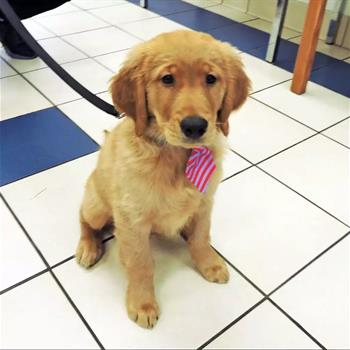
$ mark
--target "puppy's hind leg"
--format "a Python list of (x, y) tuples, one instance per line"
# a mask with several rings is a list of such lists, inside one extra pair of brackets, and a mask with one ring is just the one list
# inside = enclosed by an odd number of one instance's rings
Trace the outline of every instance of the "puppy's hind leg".
[(102, 241), (102, 235), (100, 231), (108, 222), (110, 220), (110, 216), (108, 210), (98, 197), (91, 178), (88, 182), (80, 212), (81, 237), (76, 252), (76, 260), (82, 267), (89, 268), (98, 262), (104, 253), (104, 249)]

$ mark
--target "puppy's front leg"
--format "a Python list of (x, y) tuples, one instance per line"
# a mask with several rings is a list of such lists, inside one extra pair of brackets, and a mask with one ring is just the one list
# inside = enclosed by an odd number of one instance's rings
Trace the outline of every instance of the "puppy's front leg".
[(220, 283), (226, 283), (229, 279), (229, 273), (225, 262), (210, 245), (210, 220), (212, 204), (211, 202), (204, 202), (199, 211), (194, 216), (191, 221), (185, 229), (184, 235), (187, 241), (190, 252), (196, 266), (201, 273), (208, 281)]
[(155, 297), (153, 279), (154, 269), (154, 265), (150, 247), (150, 233), (151, 227), (140, 226), (131, 228), (124, 225), (122, 227), (118, 226), (118, 243), (121, 261), (125, 268), (128, 277), (127, 302), (127, 308), (129, 317), (139, 325), (146, 328), (153, 328), (158, 319), (159, 309)]

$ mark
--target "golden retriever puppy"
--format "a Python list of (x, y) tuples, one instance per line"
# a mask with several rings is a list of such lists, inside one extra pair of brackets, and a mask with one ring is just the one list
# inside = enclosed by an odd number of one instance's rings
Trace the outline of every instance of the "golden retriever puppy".
[(97, 166), (88, 180), (80, 214), (81, 236), (76, 255), (78, 263), (85, 267), (90, 267), (100, 259), (103, 252), (100, 231), (107, 223), (114, 223), (120, 257), (127, 273), (128, 283), (126, 302), (129, 317), (142, 327), (152, 328), (158, 319), (159, 309), (156, 301), (153, 281), (154, 267), (150, 246), (150, 234), (155, 233), (173, 236), (180, 234), (186, 238), (189, 250), (195, 265), (204, 278), (211, 282), (226, 283), (230, 277), (224, 261), (210, 246), (210, 220), (214, 194), (221, 178), (222, 158), (225, 147), (225, 138), (229, 130), (228, 118), (231, 112), (239, 108), (247, 98), (250, 82), (245, 73), (239, 56), (229, 44), (220, 42), (207, 34), (191, 31), (182, 30), (160, 35), (149, 41), (138, 45), (131, 51), (122, 68), (112, 79), (110, 89), (115, 107), (126, 114), (126, 118), (108, 135), (101, 149)]

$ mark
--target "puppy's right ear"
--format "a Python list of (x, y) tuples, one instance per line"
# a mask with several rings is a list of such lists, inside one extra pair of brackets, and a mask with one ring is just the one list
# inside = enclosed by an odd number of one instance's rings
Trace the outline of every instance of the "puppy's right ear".
[(142, 73), (142, 64), (141, 60), (134, 60), (132, 61), (128, 60), (124, 65), (120, 71), (113, 77), (109, 89), (111, 93), (114, 106), (120, 112), (124, 113), (135, 120), (135, 131), (137, 136), (142, 136), (146, 128), (147, 122), (147, 115), (146, 98), (144, 76)]

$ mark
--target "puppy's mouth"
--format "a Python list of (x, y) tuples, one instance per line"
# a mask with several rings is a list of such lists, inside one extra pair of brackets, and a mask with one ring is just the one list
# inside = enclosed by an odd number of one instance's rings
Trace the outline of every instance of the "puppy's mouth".
[(207, 144), (205, 136), (204, 136), (200, 138), (195, 140), (185, 137), (182, 138), (181, 142), (184, 146), (186, 148), (190, 148), (203, 146), (207, 146)]
[(166, 140), (167, 143), (171, 145), (188, 149), (191, 149), (197, 147), (205, 146), (209, 146), (208, 138), (204, 135), (200, 138), (194, 140), (183, 135), (178, 135), (174, 137), (174, 136), (167, 135)]

